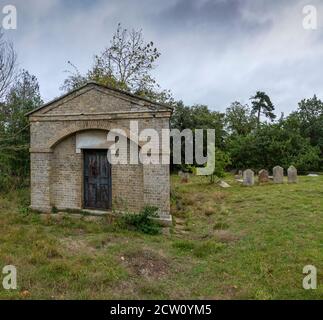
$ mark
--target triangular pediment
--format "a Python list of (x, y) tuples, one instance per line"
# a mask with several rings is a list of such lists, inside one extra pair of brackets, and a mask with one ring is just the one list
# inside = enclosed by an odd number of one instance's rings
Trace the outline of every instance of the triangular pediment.
[(170, 111), (170, 107), (151, 102), (147, 100), (122, 91), (110, 88), (93, 83), (88, 83), (82, 87), (73, 91), (46, 104), (40, 108), (33, 111), (28, 114), (33, 116), (42, 115), (46, 116), (69, 115), (79, 115), (102, 114), (113, 113), (134, 112), (138, 111), (143, 112), (148, 111)]

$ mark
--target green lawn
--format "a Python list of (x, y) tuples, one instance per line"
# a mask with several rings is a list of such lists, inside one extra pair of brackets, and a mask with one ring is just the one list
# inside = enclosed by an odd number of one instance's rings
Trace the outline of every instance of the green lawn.
[[(85, 221), (86, 217), (80, 219), (68, 217), (57, 219), (45, 219), (36, 213), (29, 213), (22, 209), (21, 204), (26, 202), (28, 189), (0, 196), (0, 270), (7, 264), (16, 265), (18, 274), (18, 290), (8, 291), (0, 288), (0, 298), (55, 299), (188, 299), (192, 298), (209, 299), (318, 299), (323, 297), (323, 177), (301, 177), (298, 185), (268, 185), (249, 187), (242, 187), (230, 177), (225, 180), (233, 186), (226, 190), (209, 184), (206, 178), (196, 176), (187, 184), (181, 184), (175, 175), (172, 179), (172, 212), (176, 226), (163, 235), (151, 236), (131, 231), (121, 230), (106, 219), (98, 221)], [(303, 267), (309, 264), (316, 266), (318, 273), (318, 290), (306, 290), (302, 289)]]

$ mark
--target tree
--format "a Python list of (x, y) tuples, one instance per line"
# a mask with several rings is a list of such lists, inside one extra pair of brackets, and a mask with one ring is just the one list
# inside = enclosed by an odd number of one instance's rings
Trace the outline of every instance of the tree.
[(0, 102), (2, 102), (11, 86), (15, 78), (16, 60), (16, 54), (14, 49), (12, 43), (4, 39), (2, 31), (0, 28)]
[(152, 71), (155, 67), (156, 60), (160, 57), (160, 53), (152, 41), (148, 42), (144, 41), (142, 30), (129, 30), (122, 28), (121, 24), (119, 23), (116, 31), (113, 36), (109, 46), (99, 55), (95, 55), (93, 67), (91, 68), (84, 77), (73, 64), (69, 62), (73, 69), (69, 76), (64, 82), (62, 89), (66, 91), (77, 88), (87, 81), (95, 81), (101, 84), (106, 85), (130, 92), (159, 102), (172, 102), (172, 96), (168, 90), (160, 90), (160, 87), (151, 74)]
[[(223, 148), (224, 138), (225, 133), (224, 128), (224, 114), (216, 111), (210, 111), (206, 105), (201, 105), (185, 106), (182, 101), (178, 101), (175, 105), (173, 114), (171, 118), (171, 128), (181, 131), (185, 129), (191, 129), (193, 133), (193, 138), (194, 140), (195, 129), (215, 129), (215, 148)], [(205, 155), (207, 151), (207, 135), (205, 130), (203, 140), (204, 144), (203, 149)], [(185, 152), (184, 151), (184, 142), (182, 139), (182, 148), (181, 146), (182, 154), (182, 159), (184, 159)], [(181, 166), (181, 168), (185, 170), (187, 166)], [(195, 148), (195, 141), (192, 146)]]
[(314, 95), (314, 97), (310, 99), (304, 99), (300, 102), (298, 106), (298, 110), (290, 115), (290, 118), (298, 122), (299, 128), (302, 135), (309, 138), (313, 146), (319, 146), (323, 156), (323, 102)]
[(28, 118), (24, 115), (28, 112), (40, 106), (43, 102), (40, 95), (39, 89), (39, 85), (36, 77), (25, 70), (22, 70), (18, 76), (16, 81), (10, 89), (6, 97), (6, 101), (1, 109), (1, 113), (3, 124), (6, 129), (6, 134), (11, 135), (16, 133), (27, 125), (28, 125)]
[(69, 61), (67, 62), (71, 69), (69, 70), (65, 70), (65, 71), (68, 75), (68, 76), (64, 81), (63, 85), (59, 88), (62, 90), (68, 92), (76, 89), (80, 87), (90, 80), (88, 76), (85, 76), (81, 74), (79, 70), (72, 62)]
[(230, 107), (226, 109), (225, 121), (228, 129), (232, 134), (243, 135), (249, 134), (256, 126), (257, 120), (252, 111), (248, 105), (243, 105), (238, 101), (232, 103)]
[(193, 125), (191, 115), (191, 109), (189, 106), (185, 106), (183, 102), (184, 101), (179, 101), (175, 103), (174, 110), (170, 120), (170, 124), (171, 128), (177, 129), (181, 131), (185, 129), (186, 128), (192, 128)]
[(224, 114), (216, 111), (210, 111), (206, 105), (201, 105), (185, 106), (181, 100), (175, 105), (173, 114), (171, 118), (171, 128), (178, 129), (181, 131), (185, 129), (190, 129), (194, 132), (195, 129), (215, 129), (215, 139), (216, 147), (222, 147), (225, 133), (224, 128)]
[(96, 56), (96, 60), (95, 67), (105, 71), (106, 74), (113, 75), (120, 84), (129, 87), (130, 90), (134, 92), (139, 92), (155, 85), (155, 81), (150, 74), (151, 71), (154, 67), (154, 63), (160, 54), (152, 41), (145, 43), (143, 37), (142, 30), (137, 31), (133, 29), (130, 31), (122, 28), (120, 22), (110, 43), (110, 46), (105, 49), (100, 56)]
[(25, 114), (30, 111), (40, 106), (43, 102), (40, 95), (38, 82), (36, 77), (30, 74), (26, 70), (22, 70), (11, 87), (5, 98), (5, 102), (0, 105), (0, 126), (2, 135), (0, 138), (0, 172), (1, 170), (0, 185), (3, 189), (12, 186), (17, 186), (23, 183), (29, 172), (29, 129), (28, 120)]
[(276, 118), (276, 116), (273, 112), (275, 108), (271, 101), (269, 97), (265, 92), (257, 91), (255, 96), (251, 97), (252, 103), (252, 108), (253, 112), (257, 115), (257, 123), (259, 127), (260, 122), (260, 118), (261, 114), (268, 118), (272, 121)]
[(291, 130), (285, 126), (285, 121), (275, 124), (263, 124), (255, 131), (245, 136), (232, 136), (228, 139), (226, 148), (232, 160), (233, 167), (242, 169), (251, 168), (255, 170), (259, 170), (264, 168), (270, 170), (278, 164), (287, 169), (291, 165), (295, 165), (299, 171), (317, 170), (319, 167), (320, 155), (319, 148), (311, 146), (309, 139), (302, 137), (297, 130)]

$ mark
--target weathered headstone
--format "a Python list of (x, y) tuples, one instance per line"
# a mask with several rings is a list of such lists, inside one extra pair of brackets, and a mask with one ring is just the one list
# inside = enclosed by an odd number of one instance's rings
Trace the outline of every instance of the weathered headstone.
[(258, 175), (258, 179), (259, 183), (265, 183), (269, 181), (269, 175), (267, 170), (263, 169), (259, 171)]
[(297, 183), (297, 170), (294, 166), (290, 166), (288, 169), (288, 183)]
[(284, 170), (283, 168), (279, 166), (275, 166), (273, 169), (273, 179), (274, 183), (281, 184), (283, 183), (284, 174)]
[(252, 170), (248, 169), (243, 172), (243, 185), (246, 186), (253, 186), (254, 184), (254, 172)]

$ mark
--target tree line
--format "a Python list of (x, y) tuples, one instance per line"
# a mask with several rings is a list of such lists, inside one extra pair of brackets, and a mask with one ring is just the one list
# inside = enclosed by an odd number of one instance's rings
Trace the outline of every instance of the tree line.
[[(270, 170), (275, 166), (279, 165), (287, 169), (291, 164), (297, 167), (300, 172), (323, 171), (323, 102), (316, 97), (300, 100), (297, 110), (286, 117), (282, 116), (275, 120), (274, 109), (269, 97), (263, 92), (257, 92), (255, 96), (251, 97), (251, 106), (235, 101), (224, 112), (212, 111), (204, 105), (185, 106), (182, 102), (176, 103), (174, 113), (171, 120), (171, 127), (180, 129), (189, 128), (193, 130), (197, 128), (213, 128), (216, 132), (216, 161), (222, 163), (216, 175), (223, 176), (223, 169), (242, 170), (248, 168), (255, 170), (265, 169)], [(183, 166), (182, 169), (193, 170), (190, 166)], [(259, 114), (264, 114), (263, 120)]]
[[(250, 105), (244, 105), (236, 100), (223, 112), (214, 111), (205, 105), (186, 106), (182, 101), (175, 101), (170, 90), (163, 90), (152, 75), (156, 62), (161, 54), (152, 41), (145, 42), (142, 30), (127, 30), (119, 24), (108, 46), (100, 53), (93, 57), (93, 64), (85, 74), (81, 74), (76, 66), (70, 60), (66, 78), (60, 89), (65, 92), (79, 87), (90, 80), (129, 92), (151, 100), (168, 104), (175, 108), (171, 120), (171, 128), (182, 129), (216, 129), (216, 175), (222, 175), (225, 170), (251, 168), (255, 170), (263, 168), (269, 169), (278, 164), (284, 167), (294, 164), (300, 171), (323, 171), (323, 102), (316, 97), (300, 101), (297, 110), (286, 117), (282, 115), (278, 120), (274, 112), (275, 108), (268, 94), (259, 91), (250, 98)], [(0, 29), (0, 189), (5, 190), (11, 187), (19, 187), (28, 184), (29, 168), (29, 128), (26, 113), (40, 106), (43, 102), (41, 97), (37, 78), (26, 70), (20, 70), (17, 65), (17, 56), (12, 43), (4, 38)], [(195, 170), (193, 165), (172, 166), (172, 169)]]

